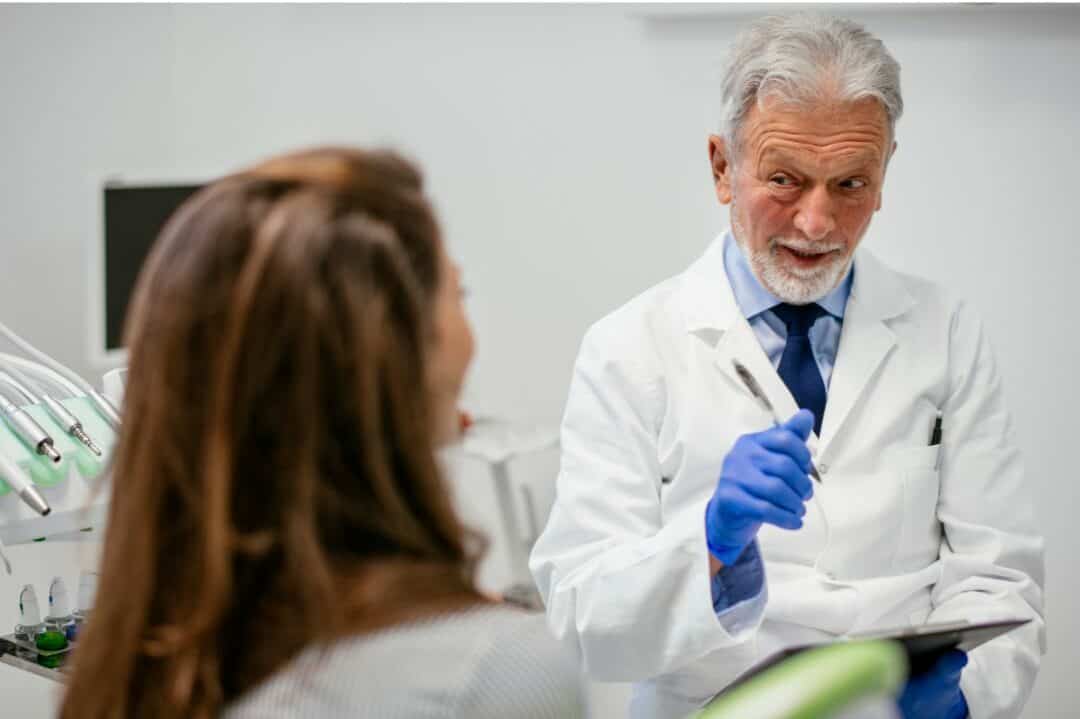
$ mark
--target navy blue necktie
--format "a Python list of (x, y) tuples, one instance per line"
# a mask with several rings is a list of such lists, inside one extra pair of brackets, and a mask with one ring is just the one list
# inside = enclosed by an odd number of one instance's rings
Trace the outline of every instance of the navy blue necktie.
[(772, 311), (785, 323), (787, 330), (787, 339), (778, 370), (779, 375), (791, 392), (799, 407), (810, 410), (814, 415), (814, 431), (820, 435), (822, 419), (826, 402), (826, 389), (816, 362), (808, 335), (810, 329), (818, 318), (826, 313), (816, 302), (806, 305), (783, 304), (773, 307)]

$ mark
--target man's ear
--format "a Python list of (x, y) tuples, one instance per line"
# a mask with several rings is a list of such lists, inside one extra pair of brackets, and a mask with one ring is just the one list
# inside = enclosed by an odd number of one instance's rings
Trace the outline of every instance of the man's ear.
[(729, 159), (730, 148), (723, 137), (716, 135), (710, 135), (708, 142), (709, 159), (717, 198), (720, 203), (725, 205), (730, 203), (732, 199), (732, 174), (733, 166)]

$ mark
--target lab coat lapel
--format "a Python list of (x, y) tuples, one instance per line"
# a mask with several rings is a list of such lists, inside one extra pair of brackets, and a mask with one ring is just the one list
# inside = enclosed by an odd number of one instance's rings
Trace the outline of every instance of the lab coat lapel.
[[(748, 322), (742, 315), (735, 300), (723, 263), (722, 235), (687, 272), (682, 288), (682, 302), (687, 331), (711, 338), (715, 343), (714, 362), (733, 396), (742, 398), (748, 402), (756, 402), (736, 374), (733, 363), (736, 359), (748, 368), (760, 384), (780, 416), (787, 419), (799, 409), (792, 395), (773, 367)], [(810, 443), (812, 447), (816, 442), (816, 437)], [(768, 417), (763, 411), (763, 422)]]
[(716, 364), (731, 384), (732, 391), (745, 396), (747, 401), (756, 402), (740, 380), (734, 368), (734, 359), (745, 365), (759, 383), (781, 419), (785, 419), (798, 412), (798, 406), (793, 396), (770, 362), (755, 334), (746, 319), (737, 314), (719, 340), (716, 355)]
[(903, 314), (915, 301), (893, 274), (866, 251), (860, 250), (856, 256), (853, 287), (846, 307), (836, 361), (828, 390), (819, 455), (823, 457), (862, 396), (866, 394), (884, 362), (898, 341), (896, 335), (884, 320)]
[(868, 313), (868, 308), (855, 301), (853, 296), (846, 309), (836, 361), (828, 391), (822, 427), (822, 441), (821, 450), (823, 454), (841, 427), (860, 397), (867, 389), (885, 358), (896, 343), (895, 335), (881, 320)]

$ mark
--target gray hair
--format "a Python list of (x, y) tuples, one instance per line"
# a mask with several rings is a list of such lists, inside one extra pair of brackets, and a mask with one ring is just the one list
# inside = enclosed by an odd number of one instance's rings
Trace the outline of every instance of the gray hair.
[(903, 105), (900, 87), (900, 66), (879, 39), (853, 21), (814, 14), (799, 13), (785, 16), (769, 16), (755, 22), (741, 32), (734, 43), (722, 84), (721, 132), (729, 148), (730, 160), (735, 158), (739, 130), (753, 101), (760, 105), (769, 97), (774, 97), (787, 104), (808, 104), (831, 100), (851, 102), (873, 97), (880, 101), (888, 116), (890, 138), (895, 137), (895, 125), (902, 113)]

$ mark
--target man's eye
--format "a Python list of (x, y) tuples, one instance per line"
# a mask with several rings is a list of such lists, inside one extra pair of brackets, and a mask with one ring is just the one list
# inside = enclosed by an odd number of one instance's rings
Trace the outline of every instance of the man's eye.
[(865, 181), (857, 178), (852, 178), (841, 182), (841, 186), (847, 189), (863, 189), (867, 184)]
[(790, 177), (782, 175), (775, 175), (770, 178), (770, 182), (774, 184), (781, 187), (789, 187), (794, 185), (794, 181)]

